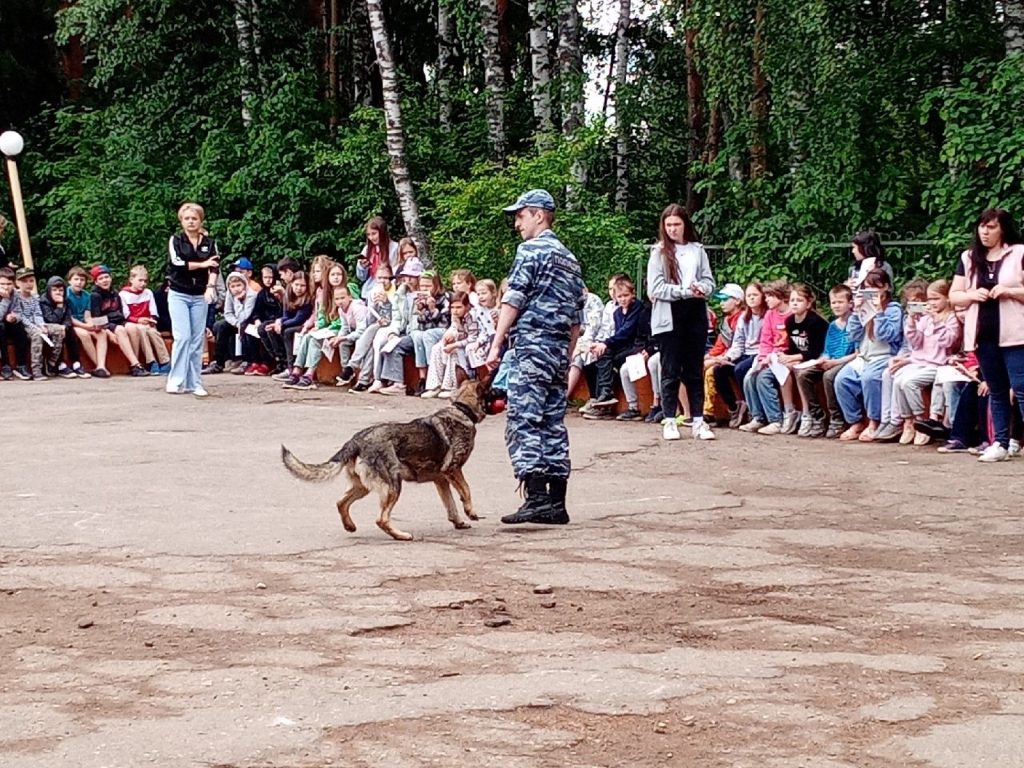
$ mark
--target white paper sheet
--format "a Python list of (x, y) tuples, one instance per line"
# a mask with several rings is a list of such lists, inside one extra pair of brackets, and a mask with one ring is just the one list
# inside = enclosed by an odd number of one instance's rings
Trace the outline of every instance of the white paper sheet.
[(779, 383), (780, 385), (785, 384), (791, 374), (790, 369), (785, 365), (779, 362), (777, 354), (773, 353), (770, 358), (769, 367), (771, 371)]
[(953, 366), (939, 366), (937, 369), (934, 384), (939, 385), (956, 382), (968, 382), (972, 380)]
[(630, 381), (634, 382), (642, 379), (647, 376), (647, 366), (645, 361), (643, 355), (638, 353), (627, 357), (623, 364), (626, 369)]

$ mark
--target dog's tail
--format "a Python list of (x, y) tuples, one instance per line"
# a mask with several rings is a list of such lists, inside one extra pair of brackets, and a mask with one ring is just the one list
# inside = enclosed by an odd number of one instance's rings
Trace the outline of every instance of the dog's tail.
[(333, 456), (327, 462), (320, 464), (308, 464), (301, 461), (282, 444), (282, 462), (289, 472), (301, 480), (309, 482), (324, 482), (336, 477), (347, 463), (356, 457), (357, 453), (350, 440)]

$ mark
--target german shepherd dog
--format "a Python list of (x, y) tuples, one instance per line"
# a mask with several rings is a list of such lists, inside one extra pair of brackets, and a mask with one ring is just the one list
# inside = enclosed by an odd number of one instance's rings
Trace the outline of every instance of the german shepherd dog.
[(453, 485), (460, 496), (466, 517), (472, 520), (480, 519), (473, 510), (469, 487), (462, 470), (474, 447), (477, 424), (484, 419), (487, 384), (480, 380), (470, 380), (463, 383), (449, 405), (429, 416), (402, 423), (389, 422), (367, 428), (357, 433), (333, 456), (324, 464), (307, 464), (300, 461), (282, 444), (282, 462), (292, 474), (304, 481), (321, 482), (332, 479), (344, 470), (350, 483), (349, 489), (336, 504), (344, 529), (352, 533), (357, 529), (350, 514), (351, 504), (372, 492), (378, 493), (380, 508), (377, 526), (397, 540), (412, 540), (412, 536), (393, 527), (390, 520), (391, 512), (399, 498), (403, 482), (434, 482), (451, 522), (457, 530), (471, 527), (461, 518), (451, 492)]

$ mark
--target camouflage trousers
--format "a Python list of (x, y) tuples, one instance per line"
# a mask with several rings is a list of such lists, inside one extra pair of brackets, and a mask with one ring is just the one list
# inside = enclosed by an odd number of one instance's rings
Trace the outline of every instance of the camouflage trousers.
[(507, 397), (506, 443), (516, 479), (523, 480), (527, 475), (541, 474), (568, 479), (570, 471), (569, 442), (564, 420), (567, 404), (566, 379), (566, 365), (552, 368), (549, 363), (537, 361), (517, 350), (507, 352), (506, 358), (511, 357), (508, 376)]
[[(55, 374), (61, 362), (65, 331), (64, 326), (48, 323), (41, 327), (28, 326), (27, 330), (30, 341), (30, 352), (32, 373), (34, 377), (39, 378), (43, 377), (43, 367), (44, 359), (49, 365), (51, 374)], [(44, 340), (44, 335), (48, 338), (50, 343)]]

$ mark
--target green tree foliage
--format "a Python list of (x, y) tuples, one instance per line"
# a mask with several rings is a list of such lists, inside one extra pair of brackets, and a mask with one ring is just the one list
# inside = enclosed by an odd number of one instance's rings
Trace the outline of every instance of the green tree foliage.
[[(506, 78), (507, 168), (490, 166), (478, 0), (443, 0), (456, 24), (453, 128), (439, 130), (434, 7), (422, 0), (389, 0), (384, 4), (400, 74), (409, 164), (440, 269), (467, 266), (481, 274), (500, 278), (509, 264), (517, 239), (499, 209), (527, 187), (546, 186), (561, 199), (580, 165), (587, 169), (585, 188), (574, 190), (574, 210), (559, 213), (558, 231), (580, 257), (592, 286), (616, 269), (631, 271), (656, 232), (659, 211), (670, 201), (683, 201), (696, 180), (695, 219), (705, 242), (728, 246), (715, 257), (722, 278), (815, 275), (824, 283), (844, 274), (848, 254), (842, 246), (856, 230), (874, 226), (887, 237), (941, 239), (943, 248), (896, 252), (898, 274), (943, 274), (981, 208), (999, 203), (1024, 216), (1024, 125), (1016, 107), (1024, 97), (1024, 61), (1004, 56), (998, 4), (971, 0), (665, 0), (630, 28), (630, 79), (614, 118), (598, 114), (577, 134), (542, 152), (534, 150), (526, 3), (504, 5), (501, 52)], [(0, 10), (0, 55), (0, 127), (13, 124), (31, 139), (22, 167), (38, 261), (47, 270), (104, 260), (120, 271), (138, 259), (159, 267), (182, 200), (200, 200), (208, 210), (210, 230), (227, 252), (261, 261), (331, 249), (351, 263), (368, 217), (382, 213), (397, 230), (400, 219), (389, 175), (378, 79), (352, 65), (353, 41), (368, 40), (357, 0), (341, 0), (341, 94), (331, 94), (325, 58), (328, 34), (308, 0), (259, 0), (253, 22), (258, 44), (248, 63), (240, 51), (234, 3), (201, 0), (77, 0), (58, 13), (55, 4), (13, 0)], [(630, 199), (625, 215), (614, 214), (614, 119), (625, 122), (630, 138)], [(615, 37), (584, 29), (584, 48), (591, 56), (611, 54)], [(16, 41), (56, 29), (53, 46), (30, 50)], [(66, 77), (61, 94), (55, 74), (62, 67)], [(242, 92), (252, 91), (243, 121)]]

